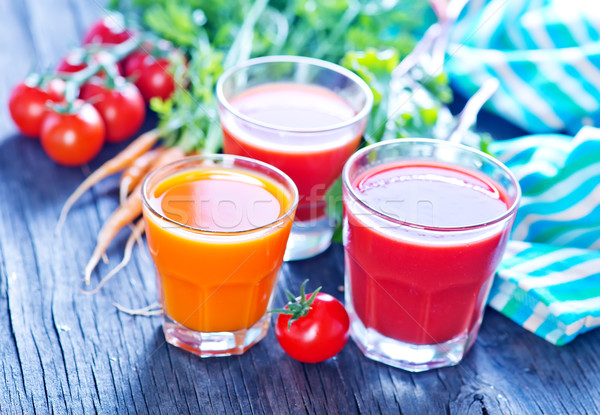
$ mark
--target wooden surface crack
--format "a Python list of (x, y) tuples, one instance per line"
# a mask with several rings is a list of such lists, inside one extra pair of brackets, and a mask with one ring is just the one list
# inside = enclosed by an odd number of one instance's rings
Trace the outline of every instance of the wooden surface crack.
[[(42, 359), (39, 348), (38, 343), (34, 341), (33, 345), (34, 345), (38, 360), (40, 362), (41, 372), (41, 378), (43, 385), (43, 389), (45, 394), (46, 408), (50, 411), (52, 408), (51, 403), (49, 399), (49, 396), (47, 386), (47, 381), (46, 375), (47, 377), (46, 371), (42, 362)], [(31, 337), (35, 337), (33, 333), (33, 332), (30, 331)]]

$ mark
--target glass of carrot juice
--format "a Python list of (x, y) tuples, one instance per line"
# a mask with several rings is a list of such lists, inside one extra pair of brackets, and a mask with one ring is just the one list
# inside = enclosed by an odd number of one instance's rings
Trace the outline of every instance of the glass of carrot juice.
[(204, 357), (241, 354), (264, 337), (268, 329), (270, 318), (267, 312), (275, 290), (298, 199), (297, 188), (289, 177), (279, 170), (262, 162), (232, 155), (193, 156), (152, 171), (145, 180), (142, 191), (144, 216), (149, 250), (156, 266), (158, 289), (164, 317), (164, 331), (167, 342)]
[(345, 161), (357, 149), (365, 129), (373, 102), (373, 95), (366, 83), (354, 73), (337, 65), (317, 59), (294, 56), (270, 56), (250, 60), (225, 72), (218, 81), (216, 91), (219, 104), (219, 113), (224, 135), (224, 153), (250, 157), (274, 165), (289, 175), (298, 187), (300, 200), (284, 260), (295, 260), (311, 257), (323, 251), (329, 246), (335, 224), (326, 214), (325, 193), (340, 175)]
[(366, 356), (378, 361), (410, 371), (420, 371), (457, 364), (473, 344), (481, 324), (483, 312), (496, 268), (501, 260), (520, 199), (520, 188), (513, 174), (497, 160), (475, 149), (438, 140), (416, 139), (400, 139), (369, 146), (359, 151), (349, 159), (342, 173), (345, 211), (344, 226), (346, 308), (351, 318), (351, 336)]

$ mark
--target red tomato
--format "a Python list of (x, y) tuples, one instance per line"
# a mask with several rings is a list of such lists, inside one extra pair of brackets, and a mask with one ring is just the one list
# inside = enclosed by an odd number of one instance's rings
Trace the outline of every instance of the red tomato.
[(56, 70), (59, 73), (72, 73), (77, 72), (87, 67), (85, 60), (86, 52), (82, 49), (73, 49), (61, 60)]
[(89, 162), (101, 151), (105, 138), (105, 129), (102, 119), (97, 111), (92, 105), (78, 100), (75, 104), (74, 112), (66, 113), (60, 113), (54, 110), (48, 112), (43, 122), (41, 132), (41, 144), (48, 156), (59, 164), (67, 166), (78, 166)]
[(46, 85), (45, 90), (49, 95), (51, 100), (55, 102), (60, 102), (64, 100), (64, 96), (66, 87), (66, 84), (64, 80), (57, 78), (52, 78)]
[(43, 120), (48, 110), (47, 103), (52, 102), (58, 102), (62, 100), (65, 86), (64, 81), (58, 79), (54, 79), (44, 88), (36, 86), (30, 86), (23, 82), (17, 85), (12, 91), (9, 100), (9, 110), (12, 118), (19, 129), (24, 135), (36, 138), (40, 136), (41, 128)]
[(145, 117), (145, 104), (142, 96), (136, 86), (126, 81), (122, 78), (115, 79), (115, 87), (111, 89), (104, 85), (101, 79), (94, 79), (83, 86), (80, 92), (80, 98), (91, 102), (93, 106), (97, 109), (105, 123), (106, 131), (106, 141), (112, 143), (119, 142), (128, 139), (140, 129)]
[(83, 45), (92, 44), (120, 44), (132, 37), (132, 33), (126, 29), (123, 17), (119, 14), (111, 13), (94, 23), (86, 33), (83, 38)]
[[(317, 293), (308, 313), (294, 321), (288, 329), (289, 320), (292, 316), (285, 314), (279, 314), (275, 327), (275, 333), (280, 345), (288, 355), (299, 361), (307, 363), (317, 363), (328, 359), (336, 355), (343, 348), (347, 341), (349, 332), (349, 317), (343, 305), (331, 295), (323, 293)], [(307, 302), (311, 299), (313, 294), (307, 295)], [(300, 296), (297, 301), (301, 302)], [(289, 304), (286, 309), (290, 308)]]
[[(83, 49), (74, 49), (69, 52), (60, 62), (56, 70), (59, 73), (74, 73), (82, 70), (87, 67), (87, 52)], [(107, 51), (101, 51), (92, 56), (92, 60), (95, 62), (99, 62), (102, 60), (108, 60), (112, 59)], [(116, 63), (119, 75), (123, 75), (124, 71), (120, 62)], [(99, 75), (104, 76), (103, 72)]]
[(144, 51), (138, 50), (129, 55), (124, 64), (125, 70), (125, 76), (133, 78), (136, 85), (148, 103), (152, 97), (159, 97), (165, 100), (174, 92), (175, 86), (173, 76), (169, 73), (170, 67), (170, 63), (168, 59), (163, 57), (156, 58)]

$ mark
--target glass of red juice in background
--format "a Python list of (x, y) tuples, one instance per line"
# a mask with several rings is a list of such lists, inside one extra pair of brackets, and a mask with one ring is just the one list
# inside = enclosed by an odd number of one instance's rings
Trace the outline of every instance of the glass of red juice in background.
[(286, 261), (311, 257), (323, 251), (329, 246), (335, 223), (326, 216), (324, 194), (340, 175), (345, 162), (357, 149), (366, 126), (373, 102), (373, 95), (367, 84), (355, 74), (335, 64), (311, 58), (292, 56), (271, 56), (250, 60), (225, 72), (218, 81), (216, 89), (219, 103), (219, 112), (224, 134), (224, 153), (250, 157), (270, 164), (280, 169), (292, 178), (298, 188), (300, 199), (285, 257)]
[(473, 344), (481, 323), (483, 311), (495, 271), (502, 257), (520, 199), (520, 188), (515, 178), (507, 168), (490, 156), (471, 148), (438, 140), (418, 139), (402, 139), (380, 143), (360, 150), (349, 159), (342, 174), (344, 199), (345, 294), (347, 307), (351, 320), (351, 336), (366, 356), (375, 360), (410, 371), (420, 371), (457, 364)]

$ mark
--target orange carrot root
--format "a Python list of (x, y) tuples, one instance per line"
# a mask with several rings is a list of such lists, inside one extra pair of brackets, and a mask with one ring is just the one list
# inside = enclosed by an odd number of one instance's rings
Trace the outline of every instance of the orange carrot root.
[(120, 180), (119, 194), (120, 204), (124, 203), (130, 190), (137, 185), (148, 171), (150, 167), (164, 149), (164, 147), (157, 147), (157, 148), (149, 151), (139, 157), (128, 167), (123, 171)]
[(125, 203), (126, 200), (129, 193), (130, 188), (133, 183), (133, 180), (128, 176), (123, 178), (120, 182), (119, 191), (119, 201), (121, 205)]
[(122, 261), (107, 274), (99, 283), (94, 289), (89, 291), (81, 290), (83, 294), (89, 295), (93, 295), (100, 291), (101, 288), (116, 274), (121, 270), (130, 262), (134, 246), (144, 232), (144, 223), (143, 219), (140, 219), (133, 228), (131, 233), (126, 243), (124, 251), (124, 255)]
[(127, 308), (117, 303), (112, 304), (120, 311), (133, 316), (157, 316), (162, 314), (162, 309), (161, 305), (157, 302), (155, 302), (145, 307), (137, 309), (133, 309)]
[(102, 227), (98, 235), (96, 247), (88, 263), (85, 268), (85, 283), (89, 286), (91, 274), (109, 245), (123, 227), (134, 221), (142, 213), (141, 185), (138, 185), (123, 205), (120, 205), (107, 220)]
[[(142, 214), (142, 199), (141, 190), (142, 184), (139, 183), (126, 200), (124, 204), (120, 205), (107, 220), (102, 227), (98, 235), (97, 244), (91, 257), (84, 271), (84, 278), (86, 285), (89, 285), (92, 272), (112, 241), (120, 231), (124, 227), (132, 222)], [(184, 152), (178, 147), (172, 147), (162, 153), (153, 163), (152, 168), (156, 168), (177, 160), (184, 156)]]
[(103, 179), (127, 167), (138, 157), (149, 150), (156, 142), (160, 137), (158, 129), (153, 129), (141, 135), (133, 141), (123, 150), (113, 158), (106, 162), (83, 181), (68, 198), (61, 211), (54, 234), (59, 235), (69, 212), (76, 201), (88, 190), (94, 185)]

